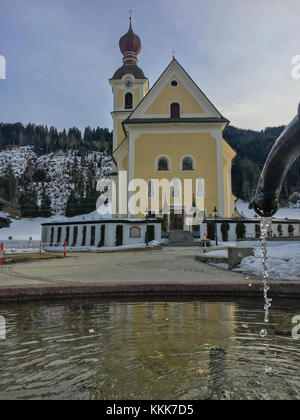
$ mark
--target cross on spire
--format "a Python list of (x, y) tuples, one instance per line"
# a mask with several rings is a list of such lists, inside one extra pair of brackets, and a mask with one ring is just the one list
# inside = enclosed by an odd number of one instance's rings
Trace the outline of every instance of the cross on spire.
[(130, 8), (129, 13), (129, 18), (131, 22), (132, 19), (132, 11)]
[(175, 50), (172, 50), (172, 56), (174, 60), (175, 58)]

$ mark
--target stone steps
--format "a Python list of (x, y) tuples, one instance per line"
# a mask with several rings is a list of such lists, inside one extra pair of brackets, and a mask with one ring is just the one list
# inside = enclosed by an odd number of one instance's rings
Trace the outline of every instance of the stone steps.
[(185, 247), (190, 246), (195, 246), (195, 244), (192, 233), (189, 231), (175, 230), (171, 230), (169, 233), (169, 240), (168, 245), (171, 246)]

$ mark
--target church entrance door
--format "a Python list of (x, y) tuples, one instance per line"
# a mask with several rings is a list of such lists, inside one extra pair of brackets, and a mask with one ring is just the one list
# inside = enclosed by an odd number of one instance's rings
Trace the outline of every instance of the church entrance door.
[(170, 230), (183, 230), (184, 224), (184, 211), (183, 209), (181, 210), (176, 209), (176, 213), (174, 209), (170, 209)]

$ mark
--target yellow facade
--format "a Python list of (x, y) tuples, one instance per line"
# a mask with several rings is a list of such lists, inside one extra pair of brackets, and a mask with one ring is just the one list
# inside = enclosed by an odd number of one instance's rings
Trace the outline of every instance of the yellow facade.
[[(217, 164), (216, 160), (211, 158), (216, 155), (216, 139), (209, 134), (200, 134), (192, 133), (180, 134), (172, 133), (168, 134), (162, 133), (157, 134), (142, 134), (135, 142), (135, 154), (134, 177), (147, 180), (164, 178), (170, 181), (175, 178), (180, 179), (183, 185), (186, 178), (193, 180), (193, 194), (196, 194), (195, 187), (197, 178), (202, 178), (206, 180), (206, 188), (205, 207), (207, 214), (212, 213), (215, 206), (219, 206), (218, 200), (217, 181)], [(181, 171), (181, 159), (187, 155), (194, 157), (195, 161), (195, 170), (191, 171)], [(170, 171), (157, 171), (155, 166), (158, 156), (167, 156), (170, 160)], [(164, 203), (160, 203), (160, 209), (161, 209)], [(182, 195), (184, 196), (184, 190)]]
[[(207, 216), (211, 216), (215, 207), (219, 210), (219, 214), (224, 217), (231, 217), (234, 211), (234, 197), (231, 190), (231, 166), (235, 153), (222, 137), (222, 133), (228, 122), (216, 109), (174, 58), (153, 88), (148, 91), (148, 79), (136, 80), (131, 77), (133, 81), (131, 89), (124, 88), (125, 75), (122, 80), (112, 80), (113, 91), (116, 96), (114, 114), (116, 133), (114, 133), (114, 155), (117, 165), (117, 170), (128, 171), (128, 182), (134, 179), (142, 179), (147, 182), (151, 179), (179, 179), (183, 186), (186, 179), (192, 180), (193, 186), (190, 202), (196, 197), (196, 181), (200, 178), (205, 180), (205, 195), (201, 202)], [(134, 109), (124, 113), (124, 96), (129, 90), (133, 95)], [(174, 120), (170, 118), (170, 106), (174, 101), (180, 105), (180, 118)], [(190, 171), (182, 171), (182, 159), (186, 156), (191, 157), (194, 163), (194, 168)], [(168, 171), (158, 171), (157, 164), (159, 157), (167, 157), (170, 166)], [(159, 213), (161, 214), (164, 204), (163, 199), (159, 195)], [(137, 213), (134, 217), (142, 217), (146, 214)], [(176, 87), (172, 86), (172, 81), (177, 81)]]
[(169, 79), (169, 83), (165, 86), (158, 96), (147, 110), (144, 115), (169, 115), (170, 104), (175, 101), (180, 103), (181, 107), (181, 111), (182, 115), (201, 115), (206, 114), (201, 106), (193, 97), (184, 86), (182, 83), (178, 82), (178, 86), (174, 88), (169, 84), (173, 80), (177, 80), (175, 75), (172, 75)]

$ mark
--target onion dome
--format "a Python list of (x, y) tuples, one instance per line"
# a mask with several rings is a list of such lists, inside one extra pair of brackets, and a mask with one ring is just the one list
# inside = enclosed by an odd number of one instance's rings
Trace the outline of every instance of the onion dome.
[(131, 18), (130, 20), (130, 26), (128, 32), (120, 39), (119, 44), (120, 50), (123, 55), (123, 60), (124, 64), (137, 64), (138, 58), (137, 60), (137, 55), (140, 53), (141, 49), (141, 42), (139, 36), (134, 33), (132, 29)]
[(137, 56), (141, 50), (141, 41), (138, 35), (133, 32), (132, 28), (131, 17), (129, 29), (127, 33), (120, 38), (119, 44), (120, 50), (123, 55), (123, 66), (118, 69), (115, 73), (112, 79), (122, 79), (123, 76), (127, 74), (131, 74), (137, 79), (145, 79), (145, 76), (141, 68), (137, 66), (138, 61)]

